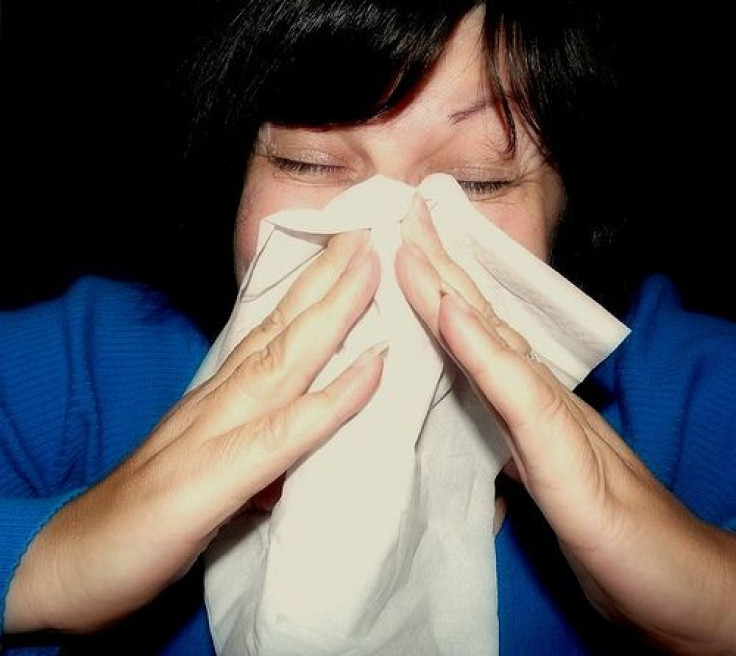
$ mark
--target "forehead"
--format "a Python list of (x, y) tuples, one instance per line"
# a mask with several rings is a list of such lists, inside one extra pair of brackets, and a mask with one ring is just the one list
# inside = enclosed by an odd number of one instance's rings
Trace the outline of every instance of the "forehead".
[(491, 95), (486, 53), (483, 36), (483, 13), (480, 8), (469, 13), (458, 25), (449, 39), (440, 57), (412, 94), (398, 107), (386, 117), (375, 119), (373, 124), (400, 114), (405, 114), (413, 112), (429, 116), (440, 114), (449, 119), (452, 115), (491, 100)]
[[(492, 96), (483, 31), (483, 9), (474, 9), (461, 20), (449, 38), (439, 58), (417, 87), (394, 109), (364, 123), (343, 126), (307, 127), (284, 126), (277, 131), (281, 135), (310, 135), (310, 139), (324, 144), (332, 139), (346, 139), (350, 142), (378, 138), (410, 152), (431, 150), (448, 143), (454, 143), (460, 147), (467, 147), (467, 142), (479, 139), (494, 145), (494, 149), (508, 154), (508, 134)], [(271, 124), (266, 124), (266, 130), (260, 133), (268, 142), (273, 134), (270, 129)]]

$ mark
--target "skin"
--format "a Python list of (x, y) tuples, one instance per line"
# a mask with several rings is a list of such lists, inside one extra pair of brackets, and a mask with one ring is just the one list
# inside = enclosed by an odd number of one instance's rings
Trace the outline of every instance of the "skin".
[[(79, 632), (96, 630), (141, 607), (189, 568), (224, 523), (299, 458), (324, 440), (366, 404), (379, 383), (382, 367), (381, 353), (369, 351), (323, 391), (307, 393), (309, 386), (371, 300), (379, 279), (378, 260), (363, 233), (337, 236), (288, 293), (272, 316), (244, 339), (212, 379), (190, 393), (168, 414), (144, 444), (109, 477), (61, 510), (38, 534), (18, 567), (8, 595), (4, 631), (17, 632), (47, 629)], [(431, 331), (509, 427), (514, 470), (548, 520), (591, 602), (607, 616), (632, 623), (648, 638), (677, 653), (732, 653), (736, 644), (736, 547), (732, 536), (701, 523), (659, 485), (621, 439), (594, 410), (564, 388), (544, 366), (530, 357), (525, 339), (498, 319), (466, 275), (443, 251), (419, 197), (403, 223), (404, 243), (397, 256), (396, 271), (406, 297)], [(488, 97), (479, 45), (480, 14), (469, 15), (452, 38), (442, 58), (412, 101), (381, 121), (353, 128), (312, 131), (265, 125), (249, 169), (236, 225), (235, 252), (239, 279), (250, 262), (260, 219), (277, 210), (292, 206), (320, 207), (345, 187), (377, 173), (414, 183), (436, 170), (451, 173), (465, 186), (479, 211), (538, 256), (545, 259), (565, 195), (558, 177), (522, 129), (518, 150), (510, 158), (501, 124)]]

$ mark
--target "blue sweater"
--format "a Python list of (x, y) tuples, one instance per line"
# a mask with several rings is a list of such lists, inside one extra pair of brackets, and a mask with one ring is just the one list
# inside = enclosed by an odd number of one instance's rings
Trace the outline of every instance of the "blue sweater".
[[(145, 288), (85, 278), (62, 298), (17, 312), (0, 313), (0, 604), (4, 602), (12, 573), (32, 537), (61, 504), (103, 476), (145, 437), (161, 416), (181, 395), (207, 349), (206, 340), (185, 320), (169, 309), (160, 296)], [(730, 431), (736, 405), (736, 324), (684, 312), (670, 284), (660, 277), (646, 283), (627, 320), (634, 332), (592, 376), (604, 415), (641, 456), (657, 477), (696, 513), (714, 524), (736, 530), (736, 440)], [(522, 490), (512, 489), (509, 513), (497, 541), (501, 643), (502, 654), (645, 653), (625, 633), (601, 620), (584, 600), (549, 531)], [(202, 603), (201, 571), (199, 567), (142, 612), (104, 635), (63, 640), (52, 636), (44, 648), (34, 636), (27, 648), (20, 647), (16, 638), (5, 636), (5, 654), (56, 654), (60, 645), (94, 654), (165, 654), (173, 656), (206, 656), (213, 653)]]

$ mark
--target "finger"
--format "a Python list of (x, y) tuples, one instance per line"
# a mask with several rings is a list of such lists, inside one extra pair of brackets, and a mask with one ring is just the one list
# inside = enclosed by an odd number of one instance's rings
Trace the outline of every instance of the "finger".
[(496, 327), (505, 339), (516, 349), (523, 352), (530, 351), (529, 346), (520, 334), (512, 329), (496, 315), (491, 304), (483, 295), (465, 270), (452, 260), (444, 249), (430, 216), (426, 202), (416, 194), (406, 218), (402, 223), (402, 236), (406, 244), (413, 248), (416, 255), (424, 255), (436, 272), (442, 282), (440, 290), (445, 291), (449, 288), (456, 291), (492, 325)]
[(443, 280), (460, 293), (471, 306), (485, 314), (487, 302), (473, 281), (462, 268), (450, 258), (441, 242), (430, 216), (426, 202), (418, 193), (414, 198), (408, 214), (401, 224), (402, 237), (405, 242), (415, 247), (424, 254)]
[(512, 442), (510, 446), (522, 479), (528, 484), (530, 475), (544, 471), (542, 478), (548, 483), (554, 480), (556, 474), (568, 476), (579, 468), (578, 454), (570, 442), (584, 438), (582, 428), (573, 415), (569, 393), (549, 372), (545, 366), (513, 348), (494, 328), (489, 326), (458, 294), (445, 294), (441, 300), (438, 323), (440, 332), (453, 356), (471, 379), (475, 387), (497, 411), (507, 426)]
[(438, 324), (439, 306), (441, 298), (442, 281), (438, 273), (424, 253), (415, 246), (409, 243), (404, 243), (398, 248), (395, 261), (395, 270), (398, 282), (407, 300), (436, 339), (440, 339)]
[[(171, 441), (191, 431), (204, 439), (213, 434), (221, 434), (253, 417), (253, 411), (266, 412), (284, 401), (283, 393), (268, 397), (253, 391), (253, 386), (262, 383), (262, 378), (247, 379), (250, 374), (243, 365), (250, 358), (247, 366), (252, 366), (257, 359), (261, 360), (262, 368), (269, 366), (276, 372), (276, 362), (281, 352), (279, 343), (274, 341), (272, 347), (267, 344), (255, 354), (247, 350), (258, 342), (241, 343), (212, 378), (190, 394), (167, 415), (156, 432), (135, 454), (136, 461), (146, 461)], [(323, 339), (329, 332), (322, 329), (321, 322), (328, 328), (347, 329), (339, 320), (346, 310), (352, 314), (346, 321), (351, 325), (371, 299), (378, 282), (376, 257), (365, 236), (358, 233), (344, 234), (345, 239), (332, 238), (330, 252), (318, 266), (316, 261), (311, 268), (317, 270), (313, 288), (305, 272), (301, 279), (305, 285), (289, 293), (295, 300), (285, 305), (295, 312), (298, 307), (300, 290), (310, 300), (316, 295), (315, 288), (321, 290), (328, 281), (331, 285), (331, 297), (322, 305), (323, 317), (314, 319), (318, 326), (307, 327), (316, 345), (324, 344)], [(324, 361), (336, 350), (344, 335), (340, 335), (326, 345), (329, 352)], [(341, 300), (342, 315), (329, 316), (336, 300)], [(348, 266), (336, 275), (335, 273), (347, 260)], [(345, 290), (345, 297), (340, 299), (340, 290)], [(323, 351), (313, 350), (312, 355), (319, 355)], [(265, 385), (261, 392), (270, 393), (272, 386), (266, 391)], [(315, 375), (313, 371), (308, 371), (308, 377)], [(336, 280), (341, 284), (336, 292)], [(350, 308), (351, 299), (357, 304)], [(284, 393), (294, 386), (280, 390)], [(320, 300), (327, 298), (322, 294)]]
[[(398, 248), (395, 266), (397, 277), (407, 299), (438, 341), (443, 341), (438, 329), (438, 317), (440, 300), (445, 293), (459, 294), (474, 310), (480, 320), (487, 324), (490, 329), (497, 333), (515, 350), (523, 354), (531, 354), (531, 348), (526, 339), (495, 314), (490, 303), (486, 301), (472, 303), (458, 290), (441, 277), (440, 273), (422, 250), (409, 241)], [(462, 271), (461, 267), (452, 264), (458, 271)]]
[(210, 393), (203, 401), (205, 405), (198, 427), (205, 434), (221, 434), (234, 427), (282, 406), (305, 392), (333, 354), (337, 351), (349, 331), (371, 302), (380, 278), (380, 265), (375, 251), (369, 249), (356, 256), (324, 298), (300, 314), (263, 349), (248, 356), (221, 386)]
[[(451, 354), (470, 378), (474, 387), (495, 409), (508, 428), (509, 445), (519, 477), (558, 535), (579, 545), (596, 541), (613, 505), (623, 502), (616, 495), (627, 489), (632, 476), (646, 477), (646, 469), (602, 418), (562, 385), (544, 365), (511, 348), (499, 334), (493, 331), (459, 295), (446, 294), (442, 299), (439, 316), (439, 329)], [(582, 504), (597, 508), (593, 513), (578, 512)], [(594, 522), (591, 530), (591, 517), (601, 518), (601, 522)]]
[(247, 356), (262, 349), (270, 342), (303, 311), (324, 297), (354, 258), (368, 245), (368, 231), (356, 231), (337, 235), (331, 238), (327, 246), (296, 280), (274, 310), (262, 322), (243, 339), (227, 358), (213, 378), (213, 383), (218, 384), (228, 377)]
[(383, 368), (383, 351), (385, 346), (380, 345), (370, 349), (324, 389), (301, 396), (292, 403), (250, 424), (235, 428), (223, 437), (212, 439), (207, 446), (213, 458), (219, 463), (215, 487), (210, 479), (202, 480), (202, 486), (195, 494), (204, 510), (209, 505), (220, 508), (215, 526), (224, 521), (242, 507), (251, 497), (274, 481), (299, 459), (327, 440), (347, 421), (364, 407), (372, 397), (379, 384)]

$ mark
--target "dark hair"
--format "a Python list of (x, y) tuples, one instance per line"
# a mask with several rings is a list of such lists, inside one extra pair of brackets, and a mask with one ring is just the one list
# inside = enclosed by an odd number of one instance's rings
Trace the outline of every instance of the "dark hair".
[[(391, 110), (407, 99), (440, 55), (454, 27), (474, 7), (485, 3), (474, 0), (243, 0), (217, 3), (218, 16), (192, 65), (193, 114), (190, 153), (207, 167), (198, 171), (212, 200), (214, 193), (232, 221), (243, 181), (244, 171), (260, 125), (267, 121), (281, 124), (322, 126), (361, 123)], [(622, 308), (621, 281), (611, 286), (610, 268), (620, 255), (616, 246), (625, 215), (606, 194), (614, 164), (609, 151), (614, 144), (611, 119), (616, 92), (610, 59), (612, 51), (601, 6), (588, 0), (489, 0), (485, 4), (489, 73), (513, 146), (516, 132), (514, 116), (521, 116), (536, 137), (540, 148), (560, 173), (569, 199), (553, 247), (553, 265), (585, 290), (616, 311)]]
[(407, 97), (438, 58), (453, 28), (477, 2), (473, 0), (286, 0), (243, 0), (220, 4), (219, 26), (215, 24), (193, 63), (189, 85), (193, 91), (194, 108), (190, 151), (213, 170), (238, 175), (238, 180), (225, 182), (239, 196), (244, 168), (259, 129), (264, 122), (292, 125), (329, 126), (361, 123), (392, 109)]
[(623, 158), (630, 152), (626, 145), (629, 120), (623, 92), (619, 89), (620, 63), (618, 14), (603, 0), (489, 0), (486, 4), (486, 36), (490, 55), (489, 70), (507, 122), (513, 131), (512, 102), (537, 139), (538, 145), (561, 176), (568, 197), (554, 241), (550, 262), (556, 269), (615, 313), (623, 314), (642, 274), (633, 255), (636, 240), (629, 238), (630, 220), (625, 196), (618, 187), (622, 178)]

